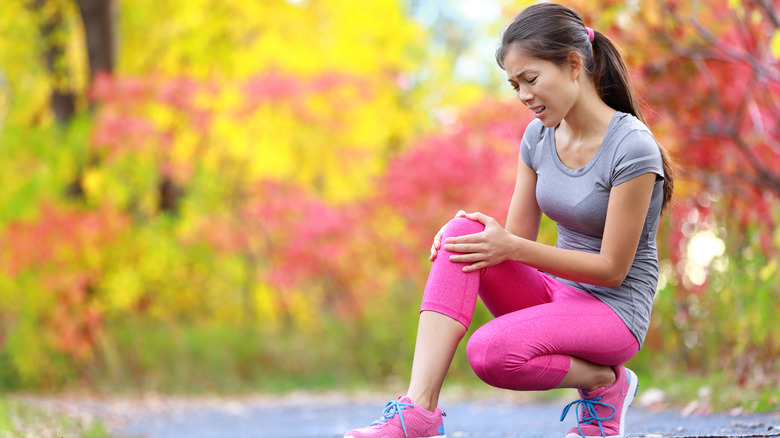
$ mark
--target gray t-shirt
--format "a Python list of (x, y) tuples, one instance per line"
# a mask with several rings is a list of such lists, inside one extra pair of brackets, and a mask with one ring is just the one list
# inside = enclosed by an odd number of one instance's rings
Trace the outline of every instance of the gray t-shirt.
[(564, 165), (557, 154), (553, 128), (545, 128), (538, 119), (528, 125), (522, 141), (521, 156), (523, 161), (537, 173), (536, 198), (542, 212), (557, 223), (558, 238), (555, 247), (595, 253), (600, 252), (611, 188), (645, 173), (656, 173), (657, 177), (644, 227), (633, 263), (623, 283), (617, 289), (581, 283), (557, 277), (563, 283), (590, 293), (612, 308), (626, 324), (641, 346), (647, 333), (659, 273), (656, 239), (663, 197), (663, 165), (659, 148), (648, 128), (633, 115), (617, 112), (612, 118), (603, 141), (595, 155), (584, 167), (574, 170)]

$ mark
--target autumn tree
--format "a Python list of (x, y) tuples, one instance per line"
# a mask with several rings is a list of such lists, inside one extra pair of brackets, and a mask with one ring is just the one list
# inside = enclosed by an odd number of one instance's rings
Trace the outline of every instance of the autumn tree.
[[(350, 2), (207, 2), (77, 2), (41, 0), (33, 3), (3, 2), (0, 6), (0, 26), (4, 36), (0, 58), (9, 112), (0, 139), (6, 157), (0, 164), (2, 175), (14, 175), (0, 195), (2, 253), (0, 257), (0, 298), (13, 304), (0, 309), (0, 336), (10, 352), (1, 368), (17, 375), (10, 380), (26, 385), (56, 384), (115, 357), (121, 349), (104, 327), (119, 327), (138, 317), (165, 322), (259, 325), (283, 316), (296, 324), (313, 320), (309, 314), (321, 302), (318, 293), (301, 290), (303, 284), (323, 291), (325, 298), (371, 288), (342, 284), (346, 281), (374, 284), (368, 276), (347, 277), (346, 258), (368, 253), (369, 238), (343, 239), (368, 208), (356, 204), (375, 195), (374, 182), (381, 176), (389, 158), (403, 151), (413, 137), (434, 127), (423, 108), (415, 104), (431, 84), (412, 76), (414, 63), (423, 58), (424, 34), (394, 1), (372, 2), (371, 7), (354, 8)], [(324, 251), (311, 264), (285, 265), (285, 254), (300, 254), (301, 246), (317, 242), (335, 247), (344, 258), (327, 259)], [(45, 326), (50, 335), (30, 339), (35, 326)], [(307, 222), (321, 215), (321, 227), (307, 231)], [(38, 253), (50, 247), (57, 256), (19, 256)], [(61, 225), (75, 230), (71, 239), (57, 230)], [(296, 281), (294, 293), (286, 289), (299, 273), (306, 283)], [(65, 96), (54, 104), (50, 106), (52, 90)], [(459, 93), (449, 93), (448, 103), (458, 102)], [(90, 103), (95, 111), (77, 111)], [(21, 287), (28, 302), (19, 301)]]

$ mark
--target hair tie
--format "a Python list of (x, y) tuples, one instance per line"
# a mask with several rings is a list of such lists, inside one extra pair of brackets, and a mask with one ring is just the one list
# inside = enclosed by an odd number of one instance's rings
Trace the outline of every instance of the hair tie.
[(593, 43), (595, 38), (595, 32), (589, 27), (584, 28), (586, 29), (590, 43)]

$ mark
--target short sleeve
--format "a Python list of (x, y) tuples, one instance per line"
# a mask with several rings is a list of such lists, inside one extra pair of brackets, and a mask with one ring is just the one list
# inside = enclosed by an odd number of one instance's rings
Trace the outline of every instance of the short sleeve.
[(529, 123), (526, 129), (521, 143), (520, 154), (523, 161), (528, 167), (535, 170), (538, 164), (534, 158), (537, 154), (539, 148), (538, 147), (542, 137), (544, 126), (539, 119), (535, 119)]
[(621, 142), (616, 159), (614, 164), (612, 178), (612, 186), (618, 185), (645, 173), (656, 173), (660, 178), (664, 178), (663, 167), (663, 163), (659, 146), (653, 137), (651, 133), (645, 130), (636, 130), (629, 133)]

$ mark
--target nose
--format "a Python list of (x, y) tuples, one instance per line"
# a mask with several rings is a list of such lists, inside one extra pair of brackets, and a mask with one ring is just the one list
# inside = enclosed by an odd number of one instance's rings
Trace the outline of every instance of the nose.
[(520, 87), (516, 92), (517, 98), (526, 105), (533, 97), (532, 93), (530, 93), (530, 91), (523, 87)]

